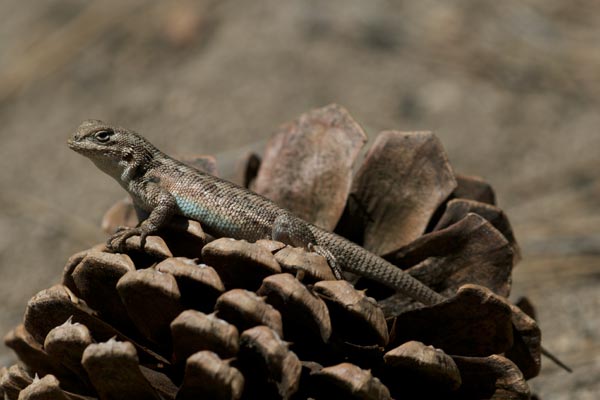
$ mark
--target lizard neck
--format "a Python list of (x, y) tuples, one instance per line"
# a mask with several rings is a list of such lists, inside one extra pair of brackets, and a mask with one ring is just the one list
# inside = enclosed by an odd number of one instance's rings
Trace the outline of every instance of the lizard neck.
[(109, 157), (104, 157), (92, 158), (92, 160), (97, 167), (104, 172), (115, 179), (121, 186), (128, 190), (131, 183), (143, 178), (147, 171), (157, 166), (166, 156), (152, 145), (148, 141), (123, 150), (122, 155), (118, 161)]

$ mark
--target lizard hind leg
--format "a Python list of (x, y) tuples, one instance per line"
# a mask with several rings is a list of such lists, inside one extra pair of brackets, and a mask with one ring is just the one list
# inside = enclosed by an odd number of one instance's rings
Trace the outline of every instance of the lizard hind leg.
[(287, 213), (285, 213), (278, 216), (274, 222), (271, 236), (273, 240), (279, 241), (295, 247), (302, 247), (312, 252), (314, 252), (324, 257), (327, 261), (336, 279), (343, 279), (342, 271), (338, 264), (334, 255), (327, 249), (321, 246), (317, 245), (316, 240), (307, 223), (299, 218)]

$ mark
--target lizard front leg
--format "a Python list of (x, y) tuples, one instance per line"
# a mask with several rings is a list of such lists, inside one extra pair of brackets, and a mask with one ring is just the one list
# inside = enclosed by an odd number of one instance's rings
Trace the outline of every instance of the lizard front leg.
[(108, 240), (107, 244), (108, 248), (114, 251), (123, 251), (126, 240), (130, 237), (140, 236), (140, 245), (143, 250), (145, 245), (147, 236), (157, 231), (167, 223), (173, 216), (177, 208), (176, 202), (174, 197), (166, 191), (160, 190), (155, 192), (158, 196), (158, 203), (152, 210), (146, 219), (140, 222), (135, 228), (127, 227), (120, 227)]
[(271, 236), (273, 240), (276, 240), (295, 247), (301, 247), (325, 257), (336, 279), (343, 279), (342, 271), (338, 264), (334, 255), (327, 249), (317, 244), (316, 239), (312, 233), (307, 223), (299, 218), (289, 214), (285, 213), (278, 216), (274, 222)]

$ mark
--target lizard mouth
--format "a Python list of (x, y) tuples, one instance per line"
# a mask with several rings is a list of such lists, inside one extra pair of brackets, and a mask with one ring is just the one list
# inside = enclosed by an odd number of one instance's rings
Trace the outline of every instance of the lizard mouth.
[(80, 142), (73, 138), (69, 138), (67, 141), (67, 145), (69, 148), (70, 149), (76, 152), (81, 153), (85, 152), (85, 148)]
[(79, 149), (78, 148), (77, 143), (71, 138), (67, 140), (67, 145), (70, 149), (75, 150)]

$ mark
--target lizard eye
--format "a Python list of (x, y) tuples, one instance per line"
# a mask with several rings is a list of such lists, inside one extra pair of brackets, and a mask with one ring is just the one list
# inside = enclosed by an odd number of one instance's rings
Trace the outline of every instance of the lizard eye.
[(105, 143), (109, 141), (111, 134), (112, 133), (106, 130), (102, 130), (97, 132), (96, 132), (94, 136), (96, 140), (102, 143)]

